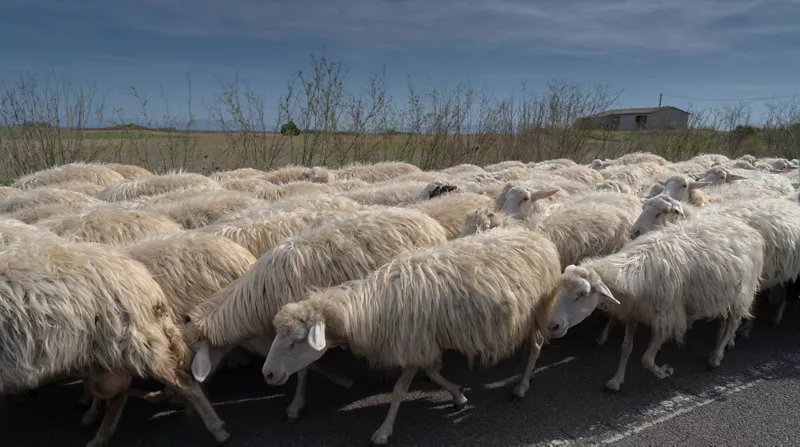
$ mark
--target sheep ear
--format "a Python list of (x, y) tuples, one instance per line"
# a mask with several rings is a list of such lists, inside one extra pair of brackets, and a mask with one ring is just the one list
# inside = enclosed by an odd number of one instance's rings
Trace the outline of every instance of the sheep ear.
[(600, 283), (593, 286), (593, 288), (600, 296), (604, 301), (611, 304), (620, 305), (621, 303), (616, 299), (608, 288), (605, 284)]
[(700, 181), (696, 181), (689, 184), (689, 189), (701, 189), (711, 185), (711, 182)]
[(210, 347), (208, 341), (202, 341), (199, 345), (192, 362), (192, 373), (195, 379), (199, 382), (203, 382), (209, 375), (212, 369), (212, 365), (210, 355)]
[(743, 180), (748, 178), (738, 175), (734, 174), (730, 174), (727, 176), (727, 180), (732, 181)]
[(663, 186), (666, 186), (666, 181), (657, 181), (657, 183)]
[(547, 190), (537, 191), (532, 194), (531, 197), (532, 200), (539, 200), (547, 198), (553, 195), (559, 191), (556, 189), (550, 189), (552, 190)]
[(317, 322), (310, 330), (308, 336), (308, 342), (311, 347), (316, 351), (320, 351), (324, 349), (326, 345), (325, 328), (325, 322)]

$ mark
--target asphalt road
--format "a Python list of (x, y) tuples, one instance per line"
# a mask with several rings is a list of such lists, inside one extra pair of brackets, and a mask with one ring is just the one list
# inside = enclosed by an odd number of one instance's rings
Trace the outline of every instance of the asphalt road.
[[(748, 340), (739, 340), (716, 371), (709, 371), (705, 363), (713, 344), (715, 324), (705, 322), (695, 323), (683, 348), (672, 342), (664, 347), (655, 361), (675, 367), (673, 376), (660, 381), (641, 367), (640, 359), (649, 340), (648, 328), (640, 327), (623, 389), (616, 395), (602, 391), (617, 366), (622, 328), (617, 327), (607, 345), (599, 349), (592, 344), (602, 325), (602, 320), (593, 317), (544, 348), (527, 399), (514, 402), (509, 397), (522, 366), (519, 357), (485, 370), (477, 366), (470, 370), (465, 360), (456, 355), (445, 359), (445, 377), (464, 386), (470, 403), (458, 413), (451, 408), (449, 394), (418, 378), (400, 409), (390, 444), (407, 446), (582, 445), (605, 443), (634, 446), (651, 445), (783, 445), (800, 443), (800, 308), (790, 306), (780, 327), (772, 328), (761, 317)], [(344, 353), (325, 359), (328, 366), (351, 370), (358, 383), (348, 391), (311, 372), (306, 407), (299, 423), (284, 424), (284, 412), (294, 390), (294, 378), (281, 388), (268, 388), (260, 377), (260, 364), (219, 374), (210, 385), (211, 399), (232, 434), (228, 446), (341, 446), (368, 445), (369, 439), (385, 417), (392, 386)], [(96, 427), (81, 427), (77, 405), (82, 389), (79, 385), (62, 385), (43, 388), (33, 400), (12, 403), (1, 413), (0, 446), (81, 446), (91, 439)], [(214, 440), (197, 419), (191, 419), (168, 404), (157, 405), (130, 398), (111, 444), (115, 446), (214, 446)]]

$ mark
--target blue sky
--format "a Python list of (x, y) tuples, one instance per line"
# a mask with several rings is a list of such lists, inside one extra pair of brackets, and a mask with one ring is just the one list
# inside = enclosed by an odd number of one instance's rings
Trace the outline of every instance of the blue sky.
[[(500, 95), (519, 90), (523, 80), (533, 89), (543, 88), (547, 81), (556, 78), (571, 82), (608, 85), (624, 91), (619, 105), (626, 107), (656, 106), (659, 93), (698, 98), (727, 99), (800, 95), (800, 0), (542, 0), (426, 0), (214, 0), (85, 0), (78, 2), (50, 0), (0, 0), (1, 78), (8, 83), (20, 71), (40, 71), (49, 65), (75, 84), (95, 84), (111, 104), (122, 107), (129, 116), (137, 114), (132, 98), (119, 94), (129, 84), (150, 95), (150, 113), (158, 115), (166, 111), (159, 93), (163, 87), (173, 114), (186, 113), (187, 73), (191, 76), (195, 114), (203, 120), (207, 112), (200, 102), (212, 100), (218, 89), (217, 80), (231, 80), (236, 71), (250, 79), (259, 92), (275, 100), (284, 92), (286, 79), (296, 70), (308, 68), (308, 54), (326, 51), (329, 58), (343, 62), (351, 85), (356, 86), (386, 65), (391, 93), (402, 97), (408, 75), (417, 84), (468, 82)], [(689, 100), (664, 96), (664, 104), (686, 108)], [(694, 107), (716, 106), (719, 102), (694, 100)], [(751, 103), (756, 114), (764, 111), (764, 100)]]

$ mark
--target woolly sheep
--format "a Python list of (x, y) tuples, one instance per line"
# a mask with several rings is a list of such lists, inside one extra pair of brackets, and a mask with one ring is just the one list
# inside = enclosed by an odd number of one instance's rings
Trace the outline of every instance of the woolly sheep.
[(96, 209), (80, 213), (63, 214), (38, 222), (37, 226), (48, 230), (61, 237), (71, 241), (79, 242), (91, 242), (115, 245), (125, 245), (140, 239), (163, 233), (176, 233), (182, 231), (182, 226), (164, 214), (142, 211)]
[(32, 225), (29, 225), (17, 220), (0, 218), (0, 246), (10, 244), (15, 242), (33, 240), (50, 237), (56, 237), (56, 235), (49, 231)]
[(569, 180), (582, 183), (590, 186), (594, 186), (603, 182), (604, 178), (602, 174), (595, 170), (582, 166), (572, 166), (553, 170), (549, 170), (549, 174), (559, 176)]
[(651, 163), (641, 163), (639, 164), (614, 166), (603, 170), (602, 174), (605, 180), (614, 180), (619, 181), (628, 185), (638, 194), (642, 193), (652, 185), (653, 181), (665, 180), (677, 173), (668, 167), (659, 164)]
[(8, 214), (17, 212), (23, 209), (37, 206), (52, 205), (67, 205), (74, 206), (82, 204), (89, 204), (101, 202), (97, 198), (78, 192), (45, 187), (42, 187), (23, 191), (22, 193), (0, 199), (0, 214)]
[(331, 184), (334, 189), (340, 192), (354, 191), (355, 190), (367, 187), (367, 186), (372, 185), (360, 179), (351, 179), (349, 180), (344, 180)]
[(203, 227), (226, 215), (265, 203), (260, 200), (243, 193), (232, 191), (212, 191), (214, 192), (203, 193), (187, 198), (180, 202), (167, 204), (150, 208), (169, 216), (187, 229), (194, 229)]
[(315, 183), (334, 183), (336, 180), (336, 174), (332, 171), (326, 168), (322, 167), (315, 167), (306, 170), (296, 178), (297, 181), (305, 181)]
[(21, 189), (16, 188), (4, 186), (0, 186), (0, 199), (23, 193)]
[[(415, 248), (439, 245), (446, 242), (445, 230), (432, 218), (419, 211), (394, 208), (377, 208), (353, 213), (346, 218), (332, 219), (327, 223), (283, 239), (271, 250), (263, 255), (248, 273), (218, 293), (196, 311), (191, 319), (198, 335), (199, 347), (192, 366), (195, 377), (201, 381), (214, 369), (215, 352), (256, 337), (268, 342), (274, 335), (272, 319), (283, 304), (300, 300), (310, 289), (328, 287), (350, 280), (361, 278), (392, 259), (395, 255)], [(297, 420), (305, 401), (305, 371), (298, 376), (297, 391), (287, 410), (289, 421)]]
[(97, 197), (108, 202), (125, 201), (147, 196), (153, 196), (169, 192), (181, 190), (193, 190), (198, 191), (223, 189), (218, 182), (199, 174), (178, 172), (171, 172), (166, 174), (135, 180), (126, 180), (110, 186), (100, 193)]
[(188, 357), (187, 347), (182, 341), (163, 292), (143, 265), (110, 246), (90, 243), (75, 243), (51, 238), (10, 244), (0, 252), (0, 394), (34, 388), (77, 373), (84, 375), (94, 396), (108, 401), (103, 422), (89, 446), (105, 445), (114, 431), (127, 398), (126, 392), (134, 376), (155, 379), (176, 390), (197, 410), (207, 428), (220, 443), (230, 436), (196, 381), (182, 371)]
[(531, 166), (538, 170), (544, 170), (548, 171), (571, 167), (575, 167), (578, 166), (576, 162), (572, 160), (564, 158), (548, 160), (536, 163)]
[[(764, 198), (739, 200), (731, 203), (717, 204), (702, 211), (666, 195), (660, 195), (645, 202), (641, 213), (631, 230), (633, 238), (678, 221), (686, 219), (703, 219), (708, 215), (727, 217), (740, 220), (760, 233), (765, 242), (764, 251), (764, 264), (760, 282), (760, 290), (772, 289), (771, 298), (778, 301), (779, 307), (773, 319), (773, 324), (777, 325), (782, 318), (786, 304), (785, 297), (785, 285), (800, 277), (800, 207), (789, 200)], [(743, 335), (747, 336), (752, 323), (748, 321), (743, 329)]]
[(411, 164), (402, 162), (381, 162), (379, 163), (365, 165), (361, 164), (352, 164), (344, 167), (336, 171), (336, 178), (340, 180), (360, 179), (370, 183), (382, 182), (396, 178), (406, 174), (423, 172), (420, 168)]
[(240, 179), (245, 179), (253, 177), (263, 177), (268, 173), (257, 169), (247, 167), (233, 170), (215, 172), (209, 175), (210, 178), (221, 184), (230, 181)]
[(648, 152), (633, 152), (621, 156), (614, 160), (618, 165), (625, 165), (644, 164), (646, 163), (664, 166), (670, 164), (667, 160), (659, 155)]
[(14, 182), (11, 186), (26, 190), (39, 187), (51, 187), (62, 183), (77, 182), (81, 182), (92, 183), (103, 186), (109, 186), (124, 180), (122, 175), (113, 170), (101, 165), (80, 163), (71, 163), (69, 164), (57, 166), (43, 170), (21, 177)]
[(699, 194), (699, 190), (712, 184), (709, 182), (701, 182), (693, 181), (687, 176), (680, 175), (671, 177), (663, 182), (659, 182), (663, 189), (655, 194), (655, 186), (650, 192), (653, 196), (663, 193), (676, 200), (686, 202), (699, 207), (703, 207), (707, 205), (708, 201), (703, 195)]
[(263, 176), (261, 177), (229, 178), (220, 182), (221, 186), (225, 189), (235, 191), (250, 193), (257, 192), (264, 189), (269, 190), (275, 190), (279, 188), (279, 186), (268, 181)]
[(122, 175), (125, 179), (129, 179), (134, 180), (146, 178), (154, 176), (154, 174), (148, 170), (138, 166), (126, 164), (112, 163), (102, 165)]
[(99, 193), (105, 189), (105, 186), (99, 185), (93, 183), (83, 182), (65, 182), (52, 186), (58, 189), (74, 191), (83, 193), (93, 197), (97, 197)]
[(257, 219), (261, 219), (280, 212), (311, 211), (355, 211), (364, 208), (361, 204), (345, 197), (334, 194), (313, 194), (301, 196), (291, 196), (276, 201), (258, 205), (238, 212), (231, 213), (218, 219), (216, 223), (221, 223), (228, 222), (244, 218)]
[(256, 219), (246, 217), (235, 220), (216, 223), (202, 228), (196, 231), (205, 234), (212, 234), (222, 236), (232, 240), (243, 246), (255, 256), (259, 257), (274, 247), (281, 239), (297, 234), (307, 227), (311, 221), (327, 214), (329, 212), (323, 212), (304, 210), (290, 212), (279, 211)]
[(499, 212), (522, 220), (531, 215), (544, 213), (552, 204), (541, 201), (548, 198), (559, 192), (557, 189), (537, 190), (523, 186), (514, 186), (506, 191), (495, 200), (495, 206), (498, 206), (498, 202), (503, 198), (502, 205)]
[(486, 172), (482, 167), (472, 164), (459, 164), (461, 165), (452, 166), (441, 170), (442, 173), (449, 174), (462, 174), (469, 173), (473, 174)]
[(655, 356), (662, 344), (674, 338), (681, 344), (687, 329), (694, 320), (721, 318), (716, 347), (709, 359), (709, 367), (719, 367), (727, 344), (733, 337), (742, 318), (751, 318), (750, 312), (764, 262), (764, 241), (758, 232), (739, 220), (708, 216), (701, 220), (685, 221), (641, 237), (618, 252), (604, 257), (586, 259), (579, 264), (568, 266), (561, 277), (557, 298), (549, 319), (549, 331), (554, 338), (564, 337), (569, 328), (584, 320), (596, 307), (601, 307), (626, 325), (619, 366), (616, 373), (605, 388), (617, 392), (624, 381), (626, 365), (632, 349), (633, 339), (638, 322), (651, 326), (651, 341), (642, 359), (643, 366), (660, 379), (670, 376), (674, 369), (667, 365), (655, 365)]
[(428, 184), (424, 189), (418, 198), (419, 201), (423, 201), (432, 199), (458, 190), (458, 186), (448, 181), (437, 180)]
[(709, 168), (706, 164), (689, 161), (683, 161), (681, 162), (674, 163), (667, 165), (667, 166), (678, 174), (692, 174), (700, 172), (705, 172)]
[(544, 174), (543, 172), (526, 166), (522, 166), (520, 167), (513, 167), (498, 171), (490, 172), (489, 176), (497, 181), (508, 182), (518, 180), (527, 179), (531, 177)]
[(541, 175), (521, 181), (514, 181), (506, 183), (496, 198), (495, 205), (499, 210), (505, 202), (508, 191), (514, 187), (519, 186), (529, 189), (542, 190), (554, 190), (559, 192), (558, 196), (554, 197), (551, 201), (557, 201), (564, 200), (573, 195), (580, 195), (590, 192), (591, 188), (585, 184), (557, 177), (557, 176)]
[(27, 224), (34, 224), (46, 219), (63, 214), (67, 214), (83, 212), (91, 209), (91, 204), (81, 203), (73, 205), (69, 204), (37, 205), (20, 209), (7, 215), (9, 217)]
[(285, 165), (287, 166), (268, 172), (263, 177), (270, 182), (278, 185), (296, 181), (298, 177), (306, 171), (306, 167), (295, 165)]
[(342, 193), (339, 195), (353, 200), (363, 205), (405, 206), (415, 203), (419, 200), (421, 191), (428, 187), (428, 183), (420, 181), (407, 181), (403, 182), (390, 182), (387, 184), (379, 184), (349, 192)]
[(528, 165), (520, 161), (512, 160), (508, 160), (497, 163), (488, 165), (483, 167), (486, 172), (490, 172), (494, 173), (503, 171), (508, 169), (517, 168), (529, 169)]
[(485, 366), (511, 356), (525, 341), (531, 345), (522, 376), (513, 394), (517, 399), (526, 396), (542, 345), (547, 338), (546, 320), (559, 272), (558, 256), (551, 242), (539, 234), (519, 229), (503, 229), (454, 241), (438, 247), (419, 249), (397, 256), (364, 279), (310, 293), (308, 299), (283, 306), (274, 318), (274, 325), (277, 332), (262, 371), (267, 382), (272, 385), (284, 384), (291, 375), (317, 360), (330, 348), (344, 343), (356, 355), (367, 359), (374, 368), (403, 368), (394, 388), (390, 409), (382, 425), (371, 437), (374, 444), (386, 444), (392, 433), (397, 412), (415, 374), (421, 368), (432, 381), (451, 393), (455, 408), (462, 408), (467, 402), (461, 387), (445, 379), (439, 372), (444, 351), (453, 350), (463, 353), (470, 359), (479, 358)]
[(421, 211), (437, 220), (442, 226), (446, 230), (448, 239), (454, 239), (458, 237), (461, 232), (465, 215), (469, 212), (477, 207), (491, 207), (494, 201), (491, 197), (472, 193), (462, 193), (458, 194), (451, 194), (437, 197), (433, 199), (408, 206), (408, 208), (415, 209)]
[(723, 164), (729, 162), (730, 160), (728, 157), (721, 154), (700, 154), (687, 161), (700, 164), (706, 167), (707, 169), (712, 167), (716, 163)]
[(750, 172), (746, 176), (735, 171), (717, 167), (715, 167), (708, 170), (701, 181), (710, 182), (714, 185), (720, 185), (729, 184), (734, 181), (743, 185), (751, 185), (757, 188), (769, 189), (783, 195), (794, 194), (795, 190), (788, 178), (777, 175), (754, 172)]
[(596, 191), (616, 192), (630, 194), (634, 194), (633, 189), (628, 185), (620, 181), (612, 180), (604, 181), (596, 186)]

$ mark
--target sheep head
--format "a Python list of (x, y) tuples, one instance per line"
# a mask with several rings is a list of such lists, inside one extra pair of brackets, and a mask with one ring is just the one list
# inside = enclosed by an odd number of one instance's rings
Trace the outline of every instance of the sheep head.
[(314, 308), (310, 301), (306, 301), (286, 304), (277, 314), (273, 322), (276, 332), (276, 336), (271, 345), (262, 370), (266, 382), (270, 385), (283, 385), (291, 375), (320, 359), (329, 348), (333, 345), (326, 335), (326, 326), (325, 319), (321, 313)]
[(463, 229), (459, 237), (465, 237), (477, 233), (483, 232), (503, 225), (501, 217), (484, 206), (466, 214)]
[(420, 201), (429, 200), (457, 190), (458, 188), (457, 186), (451, 183), (446, 181), (437, 180), (428, 184), (423, 191), (418, 200)]
[(621, 304), (615, 297), (595, 272), (580, 266), (569, 265), (559, 279), (557, 290), (557, 296), (548, 319), (548, 329), (552, 338), (560, 338), (567, 334), (568, 329), (578, 324), (591, 314), (600, 303), (604, 306)]
[(630, 237), (634, 239), (654, 229), (676, 221), (685, 218), (684, 208), (679, 201), (665, 194), (661, 194), (643, 202), (643, 211), (632, 226)]
[(523, 186), (514, 186), (506, 192), (506, 197), (501, 209), (502, 213), (521, 220), (536, 211), (537, 205), (537, 201), (547, 198), (558, 192), (558, 189), (540, 190), (529, 189)]
[(691, 192), (692, 190), (701, 189), (711, 185), (711, 182), (707, 182), (691, 181), (687, 176), (672, 176), (664, 182), (658, 182), (663, 185), (663, 193), (676, 200), (685, 202), (689, 201)]

